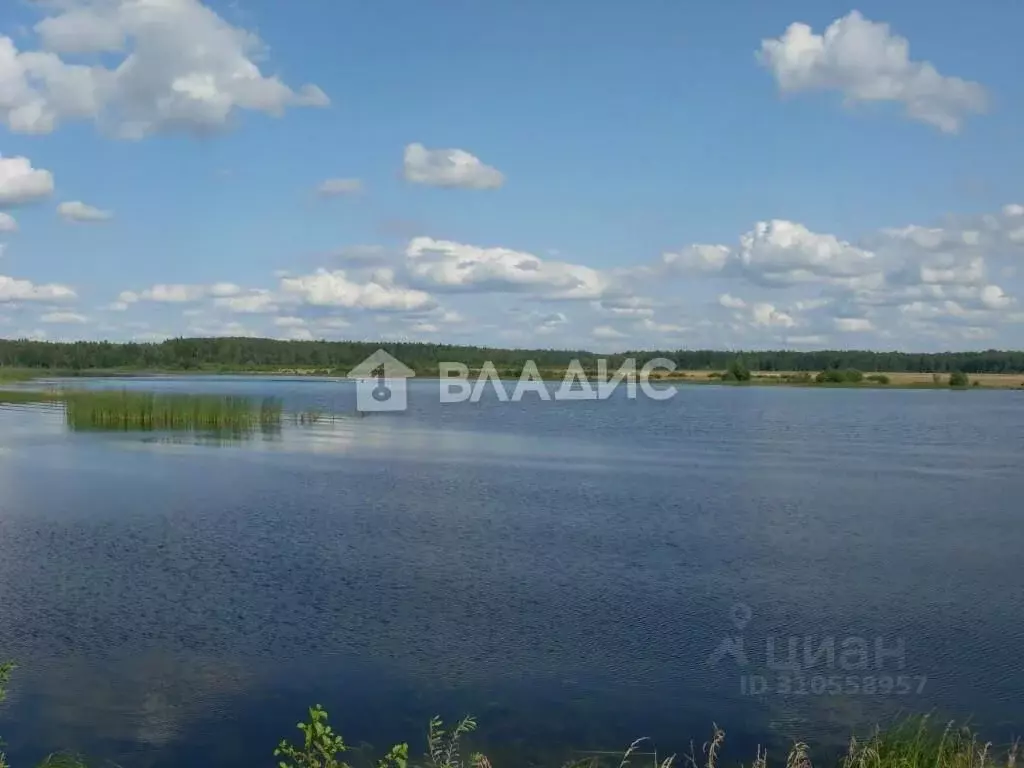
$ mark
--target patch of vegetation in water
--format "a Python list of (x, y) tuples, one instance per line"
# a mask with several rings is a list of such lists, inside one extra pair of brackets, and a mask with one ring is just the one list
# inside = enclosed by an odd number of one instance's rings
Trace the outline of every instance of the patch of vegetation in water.
[(94, 391), (69, 391), (62, 394), (67, 424), (73, 430), (209, 431), (218, 432), (244, 432), (255, 431), (268, 426), (277, 427), (281, 424), (283, 411), (281, 401), (276, 398), (255, 399), (235, 396), (172, 394), (144, 392), (98, 390)]
[(70, 390), (66, 389), (20, 390), (0, 390), (0, 405), (57, 405), (62, 408), (67, 426), (74, 431), (206, 432), (216, 434), (244, 435), (259, 432), (279, 432), (285, 422), (308, 426), (335, 420), (335, 415), (321, 411), (305, 411), (286, 414), (279, 398), (254, 398), (224, 395), (206, 395), (146, 392), (123, 390)]

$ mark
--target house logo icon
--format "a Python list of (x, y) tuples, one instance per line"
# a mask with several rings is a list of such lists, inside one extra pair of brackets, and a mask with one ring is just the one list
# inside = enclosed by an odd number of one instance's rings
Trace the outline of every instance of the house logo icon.
[(359, 411), (368, 412), (404, 411), (407, 407), (407, 388), (406, 379), (416, 375), (413, 370), (381, 348), (348, 372), (347, 377), (356, 380), (356, 404)]

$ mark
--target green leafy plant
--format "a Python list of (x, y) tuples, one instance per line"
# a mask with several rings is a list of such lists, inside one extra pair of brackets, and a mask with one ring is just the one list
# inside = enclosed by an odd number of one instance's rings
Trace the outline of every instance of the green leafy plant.
[[(463, 764), (460, 755), (460, 744), (462, 737), (476, 729), (477, 725), (476, 720), (469, 716), (465, 717), (460, 721), (449, 732), (445, 728), (443, 722), (440, 718), (435, 716), (430, 722), (428, 732), (428, 750), (427, 754), (428, 764), (433, 768), (462, 768)], [(490, 768), (490, 762), (485, 756), (479, 753), (474, 753), (470, 756), (469, 765), (473, 768)]]
[(301, 746), (295, 746), (282, 739), (273, 756), (281, 758), (279, 768), (350, 768), (347, 764), (339, 759), (339, 755), (348, 750), (342, 737), (334, 732), (328, 721), (328, 714), (319, 704), (308, 710), (309, 716), (308, 722), (301, 722), (296, 726), (303, 733), (303, 742)]
[(408, 744), (402, 743), (392, 747), (388, 754), (386, 755), (377, 762), (377, 768), (407, 768), (408, 764), (408, 755), (409, 751)]

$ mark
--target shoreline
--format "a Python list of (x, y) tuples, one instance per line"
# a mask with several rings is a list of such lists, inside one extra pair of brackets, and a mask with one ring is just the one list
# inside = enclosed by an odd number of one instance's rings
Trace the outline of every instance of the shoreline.
[[(653, 381), (678, 385), (746, 387), (770, 387), (866, 389), (943, 390), (1024, 390), (1024, 373), (1002, 374), (970, 374), (968, 386), (950, 386), (947, 374), (941, 374), (936, 381), (933, 373), (881, 372), (868, 372), (862, 381), (830, 382), (816, 382), (813, 377), (817, 372), (805, 371), (768, 372), (753, 371), (748, 381), (723, 380), (721, 372), (710, 370), (680, 370), (670, 374), (652, 377)], [(0, 368), (0, 387), (7, 385), (23, 385), (47, 379), (78, 379), (121, 378), (129, 379), (239, 376), (318, 381), (350, 381), (343, 373), (324, 369), (284, 369), (256, 369), (137, 370), (95, 369), (79, 370), (17, 369), (8, 376)], [(549, 369), (539, 371), (541, 378), (551, 384), (560, 384), (565, 378), (565, 369)], [(510, 371), (498, 371), (498, 381), (516, 383), (520, 376)], [(439, 373), (435, 370), (411, 377), (418, 380), (441, 381)], [(588, 381), (597, 382), (598, 371), (583, 369)], [(470, 381), (475, 382), (479, 375), (479, 369), (470, 368)], [(888, 381), (869, 381), (867, 376), (884, 376)], [(796, 378), (807, 375), (810, 379)]]

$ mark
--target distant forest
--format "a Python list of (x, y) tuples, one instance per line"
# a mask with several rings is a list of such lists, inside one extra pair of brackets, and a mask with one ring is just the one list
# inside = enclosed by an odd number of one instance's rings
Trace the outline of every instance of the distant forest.
[(223, 338), (180, 338), (157, 343), (74, 342), (64, 343), (0, 339), (0, 367), (42, 369), (68, 372), (98, 370), (153, 371), (269, 371), (285, 369), (315, 369), (344, 374), (378, 348), (383, 348), (421, 374), (436, 372), (439, 362), (461, 362), (474, 369), (489, 360), (502, 372), (519, 371), (526, 360), (533, 360), (542, 369), (562, 368), (575, 358), (588, 370), (595, 369), (598, 357), (606, 357), (610, 369), (629, 356), (639, 363), (661, 356), (673, 360), (681, 370), (724, 370), (738, 358), (753, 371), (819, 371), (832, 368), (851, 368), (863, 371), (909, 372), (1024, 373), (1024, 351), (1003, 351), (920, 353), (857, 351), (741, 351), (705, 350), (641, 351), (605, 356), (586, 351), (511, 349), (417, 343), (298, 341), (227, 337)]

